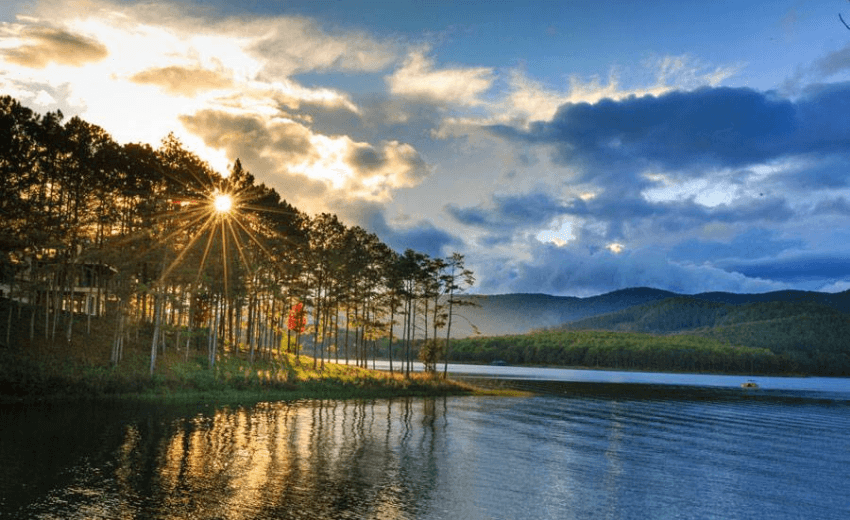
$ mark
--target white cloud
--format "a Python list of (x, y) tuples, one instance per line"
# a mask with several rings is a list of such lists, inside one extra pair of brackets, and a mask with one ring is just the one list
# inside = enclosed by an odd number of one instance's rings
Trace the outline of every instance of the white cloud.
[(549, 229), (545, 229), (537, 233), (535, 236), (537, 240), (543, 243), (551, 243), (559, 247), (563, 247), (576, 238), (573, 232), (573, 222), (569, 219), (559, 218), (554, 221)]
[[(222, 17), (208, 8), (171, 3), (149, 4), (86, 0), (74, 2), (49, 0), (30, 6), (30, 16), (19, 16), (18, 23), (0, 25), (0, 62), (7, 73), (0, 73), (0, 90), (46, 109), (60, 109), (68, 116), (77, 115), (108, 130), (118, 142), (145, 142), (154, 144), (173, 131), (190, 150), (200, 155), (220, 171), (247, 151), (229, 150), (224, 142), (211, 147), (195, 130), (182, 126), (183, 119), (210, 110), (250, 116), (270, 123), (283, 117), (308, 125), (311, 117), (297, 112), (305, 105), (324, 110), (344, 110), (356, 114), (360, 111), (347, 94), (331, 88), (303, 86), (288, 76), (294, 72), (314, 70), (373, 70), (384, 67), (397, 58), (395, 42), (384, 43), (357, 31), (324, 32), (315, 21), (301, 17)], [(357, 186), (355, 193), (386, 198), (388, 189), (413, 182), (421, 168), (404, 162), (417, 154), (409, 145), (381, 143), (381, 153), (387, 154), (386, 168), (397, 168), (391, 173), (375, 171), (366, 184)], [(318, 167), (347, 167), (343, 158), (352, 144), (347, 142), (339, 156), (326, 143), (342, 139), (314, 134), (307, 129), (308, 139), (314, 139), (313, 153), (327, 151), (329, 155), (292, 166), (306, 173), (318, 171)]]
[[(526, 129), (531, 122), (551, 120), (560, 106), (569, 103), (597, 103), (603, 99), (621, 100), (631, 96), (660, 95), (675, 90), (691, 90), (704, 86), (716, 86), (738, 73), (743, 68), (741, 64), (710, 67), (691, 57), (684, 56), (668, 56), (647, 60), (640, 65), (648, 81), (628, 86), (622, 85), (616, 69), (612, 68), (607, 78), (596, 76), (585, 78), (572, 75), (564, 87), (548, 86), (529, 77), (519, 69), (509, 69), (506, 73), (507, 87), (502, 95), (486, 102), (474, 97), (487, 113), (483, 116), (474, 114), (452, 115), (445, 118), (433, 136), (440, 138), (469, 135), (478, 127), (499, 124)], [(497, 78), (488, 76), (490, 80), (489, 87)]]
[(474, 106), (483, 104), (480, 96), (490, 89), (494, 80), (494, 70), (488, 67), (452, 68), (437, 69), (433, 59), (428, 57), (421, 51), (415, 51), (408, 56), (403, 65), (387, 78), (387, 83), (392, 94), (419, 99), (424, 99), (439, 103)]

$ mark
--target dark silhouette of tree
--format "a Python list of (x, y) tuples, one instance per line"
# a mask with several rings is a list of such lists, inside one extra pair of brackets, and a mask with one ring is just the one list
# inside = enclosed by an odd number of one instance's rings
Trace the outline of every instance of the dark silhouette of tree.
[[(276, 191), (258, 182), (237, 159), (226, 176), (221, 176), (170, 133), (158, 148), (136, 143), (118, 145), (105, 130), (76, 117), (64, 123), (60, 111), (39, 116), (9, 96), (0, 97), (0, 280), (9, 287), (14, 304), (5, 320), (5, 342), (11, 341), (13, 307), (30, 312), (29, 340), (33, 342), (37, 314), (42, 317), (45, 339), (55, 341), (61, 329), (67, 341), (72, 337), (75, 316), (87, 312), (86, 333), (90, 333), (92, 300), (98, 316), (115, 325), (110, 363), (120, 365), (127, 343), (149, 342), (151, 375), (156, 372), (158, 357), (169, 349), (181, 350), (187, 361), (192, 350), (205, 350), (211, 369), (220, 356), (270, 357), (284, 345), (298, 356), (307, 316), (315, 364), (318, 369), (335, 354), (364, 367), (377, 356), (378, 338), (388, 337), (387, 356), (393, 361), (395, 339), (403, 346), (405, 375), (410, 373), (414, 343), (418, 337), (434, 342), (454, 303), (450, 296), (463, 284), (447, 273), (462, 273), (462, 264), (435, 259), (411, 250), (400, 256), (373, 234), (358, 226), (349, 227), (328, 212), (311, 218), (283, 200)], [(214, 211), (214, 197), (227, 194), (233, 203), (229, 211)], [(80, 295), (79, 283), (94, 285), (96, 289)]]

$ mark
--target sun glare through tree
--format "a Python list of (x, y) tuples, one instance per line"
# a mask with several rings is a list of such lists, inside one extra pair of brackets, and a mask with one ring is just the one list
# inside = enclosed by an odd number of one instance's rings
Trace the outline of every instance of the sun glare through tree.
[(232, 209), (233, 203), (231, 196), (227, 194), (223, 194), (219, 193), (214, 195), (213, 205), (217, 213), (228, 213)]
[(427, 332), (437, 357), (448, 363), (453, 293), (472, 284), (470, 273), (454, 257), (443, 260), (408, 249), (402, 256), (361, 226), (347, 226), (332, 212), (308, 217), (245, 169), (237, 158), (224, 174), (216, 171), (171, 133), (157, 149), (145, 144), (119, 145), (105, 130), (75, 117), (64, 123), (61, 111), (40, 116), (9, 96), (0, 97), (0, 122), (8, 131), (0, 142), (0, 196), (0, 211), (9, 216), (0, 230), (0, 268), (7, 280), (1, 296), (11, 302), (7, 325), (16, 309), (29, 312), (29, 326), (23, 337), (6, 325), (6, 340), (35, 341), (37, 329), (45, 342), (73, 344), (80, 313), (87, 315), (86, 328), (107, 327), (111, 338), (110, 366), (124, 367), (125, 345), (131, 345), (134, 359), (149, 348), (149, 375), (167, 372), (174, 363), (201, 363), (213, 369), (222, 361), (239, 366), (243, 377), (259, 363), (280, 363), (290, 355), (298, 365), (302, 354), (312, 354), (313, 369), (325, 370), (326, 362), (353, 362), (362, 367), (382, 354), (409, 376), (420, 337)]

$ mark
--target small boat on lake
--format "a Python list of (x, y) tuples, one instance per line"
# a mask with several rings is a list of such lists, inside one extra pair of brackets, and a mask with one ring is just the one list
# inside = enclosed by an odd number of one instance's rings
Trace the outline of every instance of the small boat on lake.
[(750, 380), (746, 382), (741, 384), (742, 389), (743, 388), (750, 389), (759, 388), (759, 385), (754, 381)]

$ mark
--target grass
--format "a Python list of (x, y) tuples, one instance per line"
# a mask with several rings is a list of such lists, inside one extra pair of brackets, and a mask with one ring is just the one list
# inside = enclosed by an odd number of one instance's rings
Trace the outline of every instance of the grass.
[(420, 373), (413, 374), (409, 377), (340, 364), (326, 363), (323, 369), (312, 370), (313, 358), (283, 353), (250, 363), (242, 353), (232, 353), (220, 356), (213, 368), (206, 367), (206, 356), (194, 356), (187, 362), (179, 355), (160, 355), (154, 376), (148, 374), (149, 359), (139, 355), (129, 357), (116, 367), (83, 363), (64, 356), (38, 356), (20, 352), (13, 356), (0, 355), (0, 400), (125, 399), (180, 401), (198, 400), (234, 403), (315, 398), (322, 399), (367, 399), (412, 396), (454, 395), (492, 393), (466, 384)]
[(91, 331), (87, 332), (81, 317), (70, 343), (63, 338), (50, 341), (38, 335), (31, 343), (27, 334), (16, 334), (11, 346), (0, 346), (0, 401), (63, 400), (129, 400), (187, 402), (203, 401), (230, 404), (242, 404), (273, 400), (321, 399), (368, 399), (415, 396), (487, 394), (506, 395), (510, 392), (480, 389), (467, 384), (419, 373), (406, 378), (401, 375), (326, 362), (323, 368), (313, 369), (313, 357), (273, 352), (258, 356), (251, 362), (245, 349), (229, 349), (220, 353), (213, 368), (209, 368), (206, 351), (190, 350), (188, 360), (184, 349), (178, 350), (172, 345), (158, 354), (154, 375), (150, 375), (150, 336), (143, 333), (126, 345), (124, 359), (114, 368), (109, 362), (112, 334), (107, 324), (93, 320)]

